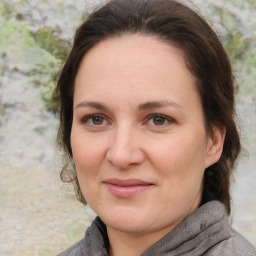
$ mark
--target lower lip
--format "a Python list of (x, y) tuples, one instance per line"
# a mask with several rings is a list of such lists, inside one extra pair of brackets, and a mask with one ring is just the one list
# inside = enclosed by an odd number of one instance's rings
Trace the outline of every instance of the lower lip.
[(114, 195), (118, 197), (125, 198), (133, 197), (134, 196), (141, 193), (148, 189), (152, 187), (152, 185), (151, 184), (147, 185), (143, 185), (125, 186), (120, 186), (108, 183), (105, 183), (105, 184), (110, 192)]

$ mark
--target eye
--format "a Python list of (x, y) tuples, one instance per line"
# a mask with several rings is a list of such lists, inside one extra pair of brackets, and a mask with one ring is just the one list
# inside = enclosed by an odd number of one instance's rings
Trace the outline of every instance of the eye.
[(152, 119), (153, 123), (156, 125), (164, 125), (166, 122), (166, 118), (165, 118), (161, 116), (157, 116), (153, 118)]
[(95, 116), (91, 117), (91, 122), (95, 125), (102, 125), (104, 122), (104, 118), (100, 116)]
[(84, 124), (86, 123), (92, 126), (101, 126), (105, 125), (107, 121), (106, 120), (102, 115), (96, 114), (92, 114), (94, 115), (89, 115), (82, 119), (81, 123)]
[(148, 123), (149, 125), (158, 126), (166, 126), (174, 122), (174, 120), (169, 117), (166, 116), (161, 114), (152, 114), (154, 115), (150, 115), (148, 119)]

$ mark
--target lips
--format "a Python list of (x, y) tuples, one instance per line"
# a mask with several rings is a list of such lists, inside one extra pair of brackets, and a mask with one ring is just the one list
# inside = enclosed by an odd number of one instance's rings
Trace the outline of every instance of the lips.
[(115, 179), (110, 179), (103, 182), (103, 184), (105, 184), (108, 189), (110, 193), (117, 197), (126, 198), (132, 197), (137, 195), (152, 187), (154, 185), (151, 183), (140, 180), (134, 179), (125, 180)]

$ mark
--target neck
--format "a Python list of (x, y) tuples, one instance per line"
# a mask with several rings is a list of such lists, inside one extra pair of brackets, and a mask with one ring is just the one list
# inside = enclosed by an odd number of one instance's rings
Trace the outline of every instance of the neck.
[(142, 254), (150, 247), (157, 242), (162, 238), (167, 235), (170, 231), (176, 227), (178, 225), (174, 225), (176, 226), (169, 227), (163, 230), (149, 233), (140, 233), (138, 234), (121, 232), (116, 230), (109, 227), (107, 227), (109, 242), (110, 242), (109, 255), (112, 256), (138, 256)]

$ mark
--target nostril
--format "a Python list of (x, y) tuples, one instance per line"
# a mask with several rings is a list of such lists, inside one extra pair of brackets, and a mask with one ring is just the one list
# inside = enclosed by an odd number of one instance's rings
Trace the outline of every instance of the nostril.
[(107, 151), (106, 158), (111, 164), (119, 168), (125, 169), (132, 165), (137, 164), (135, 165), (142, 163), (144, 159), (144, 155), (142, 151), (140, 149), (136, 148), (135, 149), (129, 148), (129, 149), (124, 147), (122, 148), (111, 148)]

